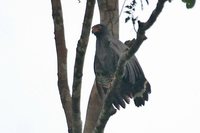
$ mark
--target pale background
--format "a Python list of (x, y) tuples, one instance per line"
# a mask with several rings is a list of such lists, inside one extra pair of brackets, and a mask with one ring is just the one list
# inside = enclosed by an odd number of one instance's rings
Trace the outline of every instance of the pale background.
[[(51, 14), (51, 5), (50, 0), (0, 0), (0, 100), (0, 133), (67, 133), (66, 122), (59, 96), (57, 85), (57, 73), (56, 54), (53, 30), (53, 22)], [(148, 38), (143, 44), (136, 54), (144, 71), (147, 78), (151, 84), (152, 88), (152, 93), (149, 101), (144, 107), (136, 108), (132, 102), (126, 109), (122, 109), (115, 115), (111, 118), (106, 127), (105, 133), (120, 133), (124, 132), (131, 133), (161, 133), (199, 133), (200, 115), (200, 85), (199, 81), (200, 69), (200, 51), (200, 39), (199, 41), (200, 23), (199, 15), (200, 9), (200, 2), (198, 1), (193, 9), (187, 10), (185, 6), (181, 1), (174, 0), (171, 4), (167, 2), (163, 11), (153, 26), (146, 34)], [(66, 43), (69, 53), (68, 58), (69, 84), (71, 89), (74, 61), (76, 44), (80, 36), (85, 4), (84, 0), (79, 4), (77, 0), (63, 0), (63, 11), (65, 26)], [(93, 65), (93, 60), (95, 49), (95, 36), (91, 35), (85, 62), (83, 79), (81, 103), (82, 111), (82, 118), (84, 123), (86, 108), (90, 90), (94, 80)], [(125, 13), (120, 16), (120, 40), (125, 41), (134, 37), (134, 32), (131, 23), (124, 24)], [(155, 3), (152, 3), (150, 0), (150, 6), (144, 5), (143, 15), (138, 18), (144, 21), (147, 20), (151, 10), (155, 7)], [(97, 6), (93, 24), (99, 23)], [(120, 10), (122, 4), (120, 2)]]

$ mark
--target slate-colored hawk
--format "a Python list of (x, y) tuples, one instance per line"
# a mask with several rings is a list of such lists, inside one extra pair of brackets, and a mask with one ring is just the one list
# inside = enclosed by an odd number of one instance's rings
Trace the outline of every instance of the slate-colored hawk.
[[(92, 27), (92, 32), (96, 37), (96, 49), (94, 65), (94, 70), (96, 77), (96, 82), (98, 91), (100, 89), (105, 91), (102, 92), (106, 93), (107, 91), (111, 86), (118, 63), (119, 59), (123, 52), (124, 52), (130, 48), (118, 40), (113, 38), (111, 34), (109, 32), (106, 26), (102, 24), (99, 24)], [(145, 101), (148, 101), (148, 94), (151, 93), (151, 88), (149, 83), (146, 79), (142, 69), (135, 55), (134, 55), (126, 62), (124, 70), (123, 78), (120, 84), (120, 91), (121, 89), (120, 95), (117, 96), (118, 98), (114, 100), (113, 105), (119, 109), (119, 105), (125, 108), (125, 102), (129, 103), (129, 98), (133, 98), (134, 100), (135, 105), (138, 107), (145, 104)]]

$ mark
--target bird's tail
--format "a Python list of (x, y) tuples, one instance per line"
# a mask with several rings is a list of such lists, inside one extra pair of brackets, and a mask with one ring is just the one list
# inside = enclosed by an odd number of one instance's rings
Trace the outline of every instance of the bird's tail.
[(143, 83), (143, 85), (142, 89), (139, 90), (141, 91), (138, 91), (133, 94), (134, 102), (137, 107), (139, 107), (143, 105), (145, 105), (145, 101), (148, 101), (148, 96), (151, 92), (151, 87), (148, 81), (146, 79)]

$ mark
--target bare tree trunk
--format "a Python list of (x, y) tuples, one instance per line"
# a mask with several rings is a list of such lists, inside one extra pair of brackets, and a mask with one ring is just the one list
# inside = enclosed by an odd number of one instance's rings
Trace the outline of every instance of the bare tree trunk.
[[(98, 0), (98, 3), (100, 15), (100, 23), (104, 24), (108, 26), (109, 32), (110, 30), (112, 34), (117, 40), (119, 37), (119, 15), (118, 0)], [(102, 88), (97, 88), (95, 80), (94, 82), (88, 104), (87, 112), (86, 117), (84, 131), (84, 133), (92, 133), (95, 127), (101, 110), (103, 105), (103, 98), (97, 89), (101, 89)]]
[(65, 45), (64, 28), (63, 22), (62, 9), (60, 0), (51, 0), (52, 6), (52, 15), (54, 22), (54, 30), (56, 46), (57, 58), (58, 76), (58, 86), (61, 100), (62, 104), (65, 114), (68, 126), (68, 132), (71, 133), (72, 131), (72, 109), (71, 105), (72, 101), (71, 99), (70, 92), (68, 84), (67, 71), (67, 49)]
[(92, 88), (92, 90), (90, 94), (89, 102), (88, 103), (87, 114), (85, 122), (84, 133), (91, 133), (94, 128), (96, 125), (96, 123), (98, 119), (98, 117), (102, 108), (103, 102), (103, 100), (99, 93), (98, 93), (96, 85), (96, 82), (94, 82), (94, 84)]

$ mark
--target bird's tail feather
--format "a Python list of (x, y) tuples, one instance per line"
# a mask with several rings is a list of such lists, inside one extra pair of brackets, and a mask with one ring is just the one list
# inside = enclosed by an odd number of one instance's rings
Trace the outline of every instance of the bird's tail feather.
[(134, 102), (137, 107), (139, 107), (143, 105), (145, 105), (145, 101), (148, 101), (148, 94), (152, 93), (151, 92), (151, 87), (148, 81), (146, 79), (145, 81), (142, 89), (134, 94)]

